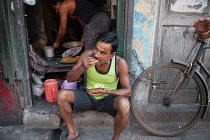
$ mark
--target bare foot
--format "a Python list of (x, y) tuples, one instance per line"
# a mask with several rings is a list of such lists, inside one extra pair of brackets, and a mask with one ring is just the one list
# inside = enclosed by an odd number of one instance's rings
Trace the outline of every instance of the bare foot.
[(71, 138), (72, 139), (76, 138), (79, 134), (77, 130), (75, 133), (69, 133), (67, 136), (67, 138)]

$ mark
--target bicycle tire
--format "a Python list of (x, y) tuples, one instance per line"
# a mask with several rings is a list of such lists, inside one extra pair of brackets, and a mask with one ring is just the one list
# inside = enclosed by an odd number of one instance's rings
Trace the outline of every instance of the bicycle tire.
[(187, 82), (186, 86), (182, 87), (174, 93), (177, 83), (182, 80), (176, 80), (180, 78), (185, 78), (183, 73), (186, 67), (180, 64), (168, 63), (162, 63), (149, 68), (140, 75), (135, 82), (132, 88), (131, 103), (131, 110), (135, 120), (141, 126), (148, 132), (154, 135), (161, 136), (174, 136), (182, 133), (186, 131), (192, 127), (199, 119), (204, 111), (206, 99), (206, 92), (199, 76), (197, 73), (194, 73), (191, 80)]

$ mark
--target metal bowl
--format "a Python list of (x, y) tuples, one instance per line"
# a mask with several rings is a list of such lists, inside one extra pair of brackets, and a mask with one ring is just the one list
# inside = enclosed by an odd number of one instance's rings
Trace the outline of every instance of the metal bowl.
[(63, 47), (68, 48), (70, 48), (77, 47), (80, 42), (81, 41), (72, 41), (70, 42), (65, 43), (64, 42)]

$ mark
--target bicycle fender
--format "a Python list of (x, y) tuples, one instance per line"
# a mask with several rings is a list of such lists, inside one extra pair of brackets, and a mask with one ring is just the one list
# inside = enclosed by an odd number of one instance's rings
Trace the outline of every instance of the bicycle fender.
[[(204, 110), (202, 116), (201, 114), (201, 118), (202, 120), (208, 110), (208, 106), (210, 97), (208, 94), (208, 87), (206, 81), (199, 71), (196, 69), (195, 72), (199, 77), (204, 86), (206, 93), (205, 91), (206, 95), (206, 103), (205, 104), (206, 106)], [(186, 66), (190, 65), (188, 63), (178, 60), (171, 59), (172, 64), (173, 63), (182, 65)]]

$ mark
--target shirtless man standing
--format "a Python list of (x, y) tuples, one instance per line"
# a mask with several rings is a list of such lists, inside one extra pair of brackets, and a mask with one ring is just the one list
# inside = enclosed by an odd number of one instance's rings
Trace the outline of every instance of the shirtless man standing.
[(67, 18), (70, 17), (78, 20), (80, 24), (83, 29), (83, 35), (80, 42), (79, 46), (81, 47), (85, 46), (85, 50), (89, 50), (93, 49), (96, 42), (97, 37), (102, 33), (106, 31), (108, 31), (111, 21), (111, 20), (105, 12), (102, 12), (96, 7), (86, 0), (52, 0), (52, 6), (60, 16), (60, 26), (58, 32), (57, 38), (54, 44), (53, 45), (54, 48), (58, 48), (60, 45), (60, 43), (65, 34), (67, 26)]

